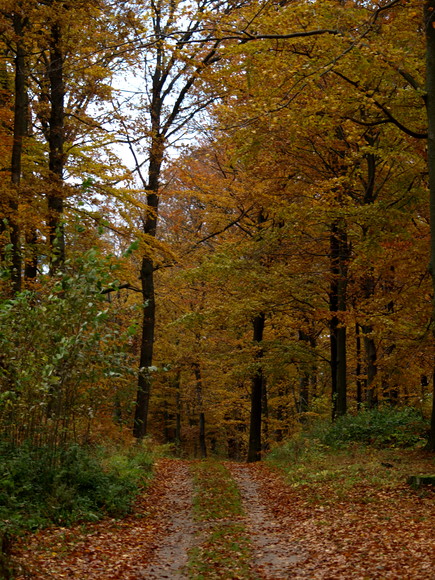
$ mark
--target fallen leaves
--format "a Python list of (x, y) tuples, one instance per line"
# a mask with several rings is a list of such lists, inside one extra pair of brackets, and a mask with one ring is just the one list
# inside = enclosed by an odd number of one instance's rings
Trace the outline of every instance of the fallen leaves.
[(172, 479), (172, 475), (178, 462), (174, 460), (162, 460), (156, 464), (154, 479), (147, 492), (138, 499), (131, 514), (121, 520), (105, 519), (95, 523), (78, 525), (69, 529), (61, 528), (52, 528), (38, 531), (21, 539), (14, 549), (14, 557), (21, 569), (21, 573), (17, 576), (17, 580), (45, 580), (52, 578), (99, 580), (137, 580), (144, 577), (144, 571), (152, 559), (167, 524), (167, 513), (170, 508), (163, 499)]
[[(321, 482), (290, 486), (286, 483), (282, 474), (260, 465), (251, 468), (251, 474), (258, 483), (262, 500), (272, 516), (276, 518), (294, 541), (302, 544), (307, 551), (307, 557), (293, 566), (291, 578), (332, 579), (411, 579), (432, 580), (435, 566), (435, 534), (433, 524), (435, 520), (435, 492), (429, 491), (419, 494), (404, 483), (404, 478), (389, 475), (384, 484), (380, 479), (373, 480), (368, 466), (367, 477), (360, 472), (359, 482), (353, 478), (349, 484), (343, 469), (339, 479), (330, 477)], [(349, 467), (356, 464), (357, 460), (349, 460)], [(402, 458), (406, 469), (406, 455)]]
[[(415, 490), (406, 484), (399, 468), (386, 470), (388, 475), (374, 478), (372, 471), (377, 469), (374, 457), (359, 466), (357, 459), (347, 458), (347, 469), (335, 457), (335, 468), (306, 468), (299, 481), (286, 481), (283, 473), (266, 465), (235, 465), (231, 467), (244, 497), (245, 518), (241, 513), (236, 499), (226, 502), (223, 497), (233, 497), (234, 488), (227, 472), (215, 468), (215, 486), (206, 470), (203, 475), (205, 498), (214, 499), (204, 521), (199, 524), (203, 537), (197, 539), (197, 565), (190, 570), (190, 577), (201, 573), (204, 565), (209, 578), (258, 578), (278, 580), (284, 578), (323, 580), (388, 580), (433, 580), (435, 565), (435, 493), (432, 489)], [(70, 528), (53, 528), (25, 536), (15, 548), (15, 557), (23, 569), (17, 580), (79, 579), (96, 580), (171, 578), (192, 543), (189, 539), (181, 546), (171, 545), (169, 539), (195, 535), (195, 526), (188, 522), (191, 497), (189, 485), (182, 483), (189, 476), (186, 462), (163, 460), (158, 463), (151, 488), (137, 501), (133, 514), (121, 520), (107, 520)], [(403, 454), (400, 463), (402, 471), (418, 471), (415, 461)], [(247, 560), (250, 551), (247, 530), (251, 533), (252, 559), (250, 572)], [(219, 496), (225, 515), (218, 514)], [(243, 565), (235, 566), (239, 558)]]

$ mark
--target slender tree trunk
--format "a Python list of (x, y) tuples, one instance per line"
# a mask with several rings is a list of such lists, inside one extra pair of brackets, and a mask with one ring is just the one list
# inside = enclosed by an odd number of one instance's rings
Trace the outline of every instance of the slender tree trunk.
[(346, 301), (347, 267), (348, 251), (346, 226), (340, 219), (331, 224), (330, 247), (331, 279), (329, 299), (330, 311), (332, 315), (330, 325), (331, 380), (332, 384), (332, 414), (333, 418), (346, 414), (347, 406), (347, 378), (346, 325), (340, 318), (339, 313), (346, 311), (347, 306)]
[(207, 458), (207, 452), (205, 430), (205, 417), (203, 401), (202, 377), (200, 364), (195, 362), (194, 366), (194, 370), (196, 385), (196, 396), (199, 414), (199, 442), (200, 454), (202, 458)]
[(251, 402), (250, 427), (248, 453), (247, 462), (253, 462), (261, 460), (262, 442), (261, 432), (262, 428), (263, 384), (263, 372), (261, 364), (261, 360), (263, 356), (263, 348), (260, 346), (263, 339), (265, 322), (265, 314), (261, 313), (253, 319), (253, 340), (256, 350), (255, 359), (258, 366), (252, 379)]
[[(425, 2), (424, 11), (424, 24), (426, 36), (426, 101), (428, 125), (428, 141), (427, 145), (428, 153), (428, 165), (430, 197), (430, 219), (431, 241), (431, 249), (430, 270), (434, 290), (433, 294), (432, 319), (432, 331), (435, 339), (435, 0), (429, 0)], [(429, 450), (435, 451), (435, 356), (434, 359), (433, 384), (433, 393), (431, 423), (430, 434), (427, 446)]]
[(24, 267), (24, 277), (25, 283), (30, 283), (36, 279), (37, 275), (38, 257), (37, 250), (37, 246), (38, 240), (36, 230), (32, 229), (32, 230), (26, 233), (26, 255)]
[(175, 396), (176, 418), (175, 442), (177, 454), (181, 453), (180, 452), (181, 446), (181, 414), (182, 410), (181, 403), (180, 380), (180, 372), (178, 371), (175, 377), (173, 385), (175, 389)]
[(49, 243), (51, 252), (50, 261), (50, 270), (53, 274), (58, 268), (63, 266), (65, 259), (65, 248), (64, 229), (62, 221), (64, 209), (63, 190), (64, 148), (64, 103), (65, 93), (63, 76), (64, 58), (61, 45), (62, 41), (62, 33), (60, 24), (54, 24), (51, 29), (51, 41), (48, 74), (50, 86), (50, 100), (51, 108), (49, 124), (49, 166), (51, 183), (48, 198), (48, 219)]
[[(307, 363), (302, 363), (304, 364), (299, 365), (300, 379), (299, 377), (299, 401), (297, 407), (298, 413), (307, 413), (309, 406), (309, 394), (310, 376), (310, 372), (307, 367)], [(310, 343), (310, 339), (309, 335), (302, 330), (298, 330), (299, 340), (303, 342), (307, 347)]]
[[(371, 324), (361, 324), (361, 330), (363, 334), (363, 341), (365, 353), (366, 371), (366, 390), (365, 395), (367, 407), (371, 409), (377, 406), (378, 402), (378, 399), (374, 384), (377, 373), (377, 352), (375, 340), (372, 335), (373, 327)], [(370, 268), (363, 280), (363, 294), (365, 299), (368, 300), (374, 296), (375, 290), (375, 286), (372, 272)], [(368, 232), (364, 230), (363, 234), (365, 238)]]
[(18, 205), (22, 168), (22, 161), (23, 139), (27, 131), (27, 101), (25, 52), (22, 40), (26, 23), (21, 16), (15, 14), (13, 20), (15, 34), (17, 35), (17, 42), (15, 58), (15, 92), (13, 138), (11, 161), (11, 176), (12, 190), (9, 202), (9, 217), (10, 242), (12, 250), (11, 261), (11, 278), (13, 291), (18, 293), (21, 289), (21, 277), (22, 263), (20, 241), (20, 229), (18, 221)]
[(370, 325), (362, 325), (362, 329), (364, 336), (364, 346), (365, 350), (367, 374), (366, 393), (366, 401), (368, 409), (372, 409), (376, 407), (378, 403), (378, 398), (374, 384), (377, 372), (377, 353), (375, 341), (370, 335), (374, 328)]
[(262, 452), (268, 451), (270, 447), (269, 436), (269, 409), (268, 394), (266, 380), (263, 373), (262, 382), (262, 432)]
[[(156, 308), (155, 303), (154, 274), (154, 262), (151, 254), (145, 254), (142, 259), (140, 276), (142, 287), (143, 306), (142, 339), (141, 344), (137, 394), (134, 420), (133, 435), (137, 438), (143, 438), (147, 432), (148, 415), (151, 390), (151, 376), (150, 369), (153, 359)], [(155, 239), (157, 229), (158, 207), (158, 195), (160, 175), (163, 158), (163, 139), (156, 133), (152, 141), (150, 153), (149, 176), (147, 191), (147, 211), (143, 221), (144, 225), (143, 230), (145, 235)]]
[[(315, 399), (317, 395), (318, 379), (318, 368), (314, 358), (310, 373), (310, 393), (311, 399)], [(309, 334), (309, 341), (311, 349), (314, 357), (315, 355), (315, 351), (317, 344), (317, 340), (314, 332)]]
[(356, 344), (356, 362), (357, 360), (356, 369), (356, 394), (357, 408), (360, 409), (362, 405), (362, 399), (363, 387), (364, 379), (361, 378), (362, 370), (362, 366), (361, 362), (362, 360), (361, 345), (361, 341), (360, 326), (357, 322), (355, 326)]

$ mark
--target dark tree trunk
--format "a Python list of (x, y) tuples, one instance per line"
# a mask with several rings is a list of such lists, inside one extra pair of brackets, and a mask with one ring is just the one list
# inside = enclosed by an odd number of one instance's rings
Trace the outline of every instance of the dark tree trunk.
[[(152, 256), (145, 254), (142, 259), (140, 276), (142, 287), (143, 306), (142, 339), (141, 344), (137, 395), (134, 420), (133, 435), (137, 438), (143, 438), (147, 432), (147, 428), (150, 394), (151, 396), (151, 374), (148, 368), (152, 367), (154, 344), (155, 322), (155, 311), (154, 264)], [(149, 180), (147, 190), (147, 212), (144, 218), (143, 232), (150, 237), (155, 239), (157, 228), (159, 179), (163, 157), (163, 140), (157, 133), (153, 138), (151, 147), (149, 171)]]
[(378, 403), (378, 398), (374, 384), (377, 372), (377, 354), (375, 340), (369, 335), (373, 330), (372, 325), (362, 325), (362, 329), (364, 336), (364, 346), (365, 350), (367, 374), (366, 395), (366, 401), (368, 409), (372, 409), (376, 407)]
[[(432, 311), (432, 329), (435, 340), (435, 25), (435, 0), (429, 0), (425, 2), (424, 13), (424, 25), (426, 36), (426, 101), (428, 125), (428, 165), (430, 197), (430, 219), (431, 241), (431, 252), (430, 269), (434, 291)], [(435, 356), (434, 359), (433, 386), (433, 396), (431, 422), (430, 434), (427, 446), (429, 450), (435, 451)]]
[(330, 327), (331, 378), (332, 386), (332, 418), (346, 414), (347, 406), (347, 379), (346, 326), (344, 321), (340, 320), (339, 312), (346, 312), (346, 294), (348, 249), (346, 227), (342, 220), (336, 220), (332, 225), (330, 239), (330, 255), (331, 279), (329, 299), (330, 312), (333, 314), (331, 318)]
[(262, 452), (268, 451), (270, 447), (269, 438), (269, 407), (267, 387), (266, 380), (263, 373), (262, 382), (262, 432)]
[(52, 274), (62, 266), (65, 260), (65, 250), (64, 229), (62, 221), (64, 209), (63, 190), (64, 148), (64, 103), (65, 93), (63, 75), (64, 58), (61, 46), (62, 40), (61, 28), (59, 24), (53, 24), (51, 31), (51, 40), (48, 73), (50, 88), (50, 103), (51, 107), (48, 138), (49, 146), (49, 166), (51, 183), (48, 198), (48, 219), (49, 243), (51, 252), (50, 261), (50, 270)]
[(357, 322), (355, 326), (356, 344), (356, 362), (357, 360), (356, 369), (356, 394), (357, 408), (360, 409), (362, 405), (362, 398), (364, 379), (361, 378), (362, 374), (362, 366), (361, 362), (362, 358), (361, 349), (361, 343), (360, 326)]
[(182, 409), (181, 404), (180, 381), (180, 372), (177, 372), (176, 376), (174, 380), (174, 386), (176, 393), (175, 397), (176, 415), (175, 441), (177, 453), (179, 453), (181, 445), (181, 415)]
[(147, 422), (151, 389), (151, 375), (150, 368), (152, 365), (154, 341), (155, 317), (154, 271), (153, 260), (145, 256), (142, 260), (141, 275), (143, 303), (142, 339), (141, 341), (137, 396), (136, 401), (133, 435), (137, 438), (143, 438), (147, 432)]
[(200, 455), (203, 459), (207, 457), (207, 452), (205, 430), (205, 416), (203, 402), (203, 396), (202, 379), (201, 368), (199, 363), (194, 363), (194, 370), (196, 385), (196, 393), (197, 403), (199, 414), (199, 441)]
[[(367, 407), (371, 409), (377, 406), (378, 402), (378, 399), (375, 387), (375, 380), (377, 373), (377, 350), (375, 341), (372, 335), (373, 331), (373, 326), (370, 324), (361, 324), (361, 330), (363, 334), (363, 339), (365, 355), (366, 369), (366, 389), (365, 396)], [(362, 287), (364, 298), (367, 300), (371, 299), (375, 293), (375, 285), (372, 271), (370, 268), (363, 280), (363, 289)], [(364, 238), (367, 234), (367, 230), (364, 228)]]
[[(304, 364), (299, 365), (300, 379), (299, 377), (299, 398), (297, 408), (298, 413), (307, 413), (309, 406), (309, 397), (310, 375), (310, 370), (307, 365), (307, 363), (302, 363)], [(298, 336), (299, 340), (303, 342), (308, 346), (310, 343), (310, 336), (302, 330), (298, 330)]]
[(38, 238), (35, 230), (30, 230), (32, 231), (26, 233), (26, 254), (24, 268), (24, 278), (25, 282), (30, 283), (36, 279), (37, 275), (38, 258), (37, 249)]
[(265, 314), (261, 313), (253, 319), (253, 340), (256, 350), (255, 359), (258, 366), (252, 379), (251, 402), (250, 427), (248, 453), (247, 462), (253, 462), (261, 460), (262, 442), (261, 432), (262, 428), (263, 384), (263, 372), (261, 364), (261, 360), (263, 356), (263, 351), (261, 344), (263, 338), (265, 322)]
[(18, 203), (20, 192), (20, 185), (22, 169), (22, 161), (23, 139), (27, 131), (27, 108), (26, 69), (25, 52), (22, 41), (26, 22), (18, 15), (14, 15), (13, 21), (15, 34), (17, 35), (17, 42), (15, 58), (15, 92), (13, 138), (11, 161), (11, 176), (12, 190), (9, 202), (9, 217), (10, 242), (12, 250), (11, 261), (11, 274), (12, 288), (13, 292), (19, 292), (22, 286), (21, 279), (22, 262), (20, 240), (20, 230), (18, 222)]

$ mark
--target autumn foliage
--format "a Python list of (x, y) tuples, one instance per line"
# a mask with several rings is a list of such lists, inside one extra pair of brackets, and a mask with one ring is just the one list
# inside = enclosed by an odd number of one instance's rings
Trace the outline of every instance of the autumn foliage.
[[(72, 443), (88, 444), (132, 432), (137, 440), (148, 434), (186, 456), (219, 453), (234, 459), (259, 460), (265, 452), (315, 420), (386, 407), (411, 407), (427, 422), (433, 402), (433, 288), (429, 268), (431, 235), (427, 147), (426, 39), (421, 11), (410, 2), (309, 1), (251, 3), (178, 2), (128, 3), (26, 0), (21, 2), (0, 1), (0, 43), (1, 282), (0, 435), (10, 444), (48, 445), (56, 449)], [(434, 442), (433, 425), (420, 441)]]

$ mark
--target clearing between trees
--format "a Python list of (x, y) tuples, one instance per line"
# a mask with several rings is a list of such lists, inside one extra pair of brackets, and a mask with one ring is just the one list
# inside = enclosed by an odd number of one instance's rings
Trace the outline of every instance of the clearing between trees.
[(277, 457), (274, 463), (241, 464), (214, 460), (196, 461), (162, 459), (157, 462), (153, 482), (137, 502), (132, 514), (120, 520), (107, 519), (94, 523), (66, 528), (50, 528), (22, 538), (15, 547), (13, 557), (21, 571), (16, 576), (17, 580), (58, 578), (105, 579), (194, 579), (209, 578), (278, 580), (289, 578), (344, 579), (432, 579), (435, 562), (435, 535), (433, 525), (435, 514), (435, 493), (431, 487), (414, 489), (406, 483), (405, 473), (429, 471), (433, 465), (433, 456), (413, 451), (355, 449), (327, 457), (323, 455), (298, 463)]

